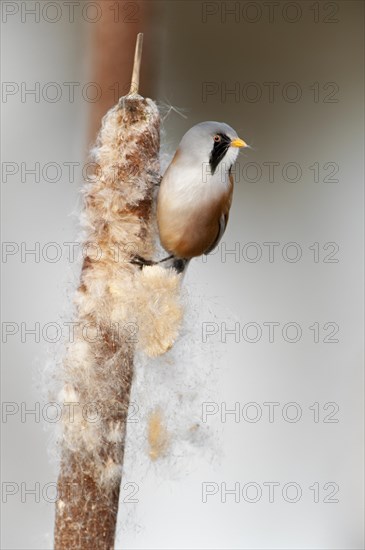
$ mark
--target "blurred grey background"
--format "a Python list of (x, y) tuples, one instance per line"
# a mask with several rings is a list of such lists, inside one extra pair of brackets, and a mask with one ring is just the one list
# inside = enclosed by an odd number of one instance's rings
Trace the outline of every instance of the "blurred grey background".
[[(49, 452), (49, 435), (41, 421), (45, 394), (40, 374), (53, 355), (52, 325), (46, 338), (42, 332), (47, 323), (59, 323), (72, 295), (68, 291), (79, 273), (64, 243), (76, 241), (83, 164), (95, 136), (95, 109), (115, 103), (115, 86), (93, 103), (98, 81), (95, 72), (95, 19), (116, 16), (126, 37), (143, 29), (145, 58), (141, 93), (172, 109), (164, 122), (163, 152), (172, 154), (185, 130), (202, 120), (225, 120), (253, 147), (242, 152), (236, 167), (234, 200), (228, 229), (217, 252), (206, 260), (193, 261), (184, 285), (204, 298), (213, 314), (202, 319), (192, 346), (192, 368), (199, 369), (202, 344), (218, 350), (215, 366), (220, 373), (218, 412), (206, 421), (221, 419), (222, 407), (239, 409), (239, 419), (229, 414), (222, 426), (222, 458), (218, 467), (202, 459), (190, 469), (188, 457), (181, 457), (183, 480), (167, 481), (156, 465), (139, 481), (138, 526), (122, 526), (117, 548), (363, 549), (363, 209), (364, 33), (362, 1), (174, 2), (75, 2), (71, 18), (70, 2), (2, 2), (2, 234), (3, 246), (2, 329), (2, 549), (51, 549), (54, 508), (46, 485), (56, 480), (57, 468)], [(128, 83), (130, 65), (123, 66), (117, 80)], [(224, 502), (224, 482), (228, 490), (238, 486), (240, 497), (228, 493)], [(269, 421), (269, 404), (276, 402), (273, 422)], [(26, 415), (23, 409), (34, 409), (39, 402), (40, 413)], [(268, 484), (278, 483), (271, 503)], [(38, 324), (39, 337), (24, 333)], [(209, 481), (212, 495), (202, 498)], [(257, 422), (249, 421), (258, 411), (263, 415)], [(263, 495), (254, 503), (255, 490)], [(126, 522), (121, 505), (120, 523)], [(276, 330), (270, 338), (268, 323)], [(37, 253), (25, 255), (25, 248)]]

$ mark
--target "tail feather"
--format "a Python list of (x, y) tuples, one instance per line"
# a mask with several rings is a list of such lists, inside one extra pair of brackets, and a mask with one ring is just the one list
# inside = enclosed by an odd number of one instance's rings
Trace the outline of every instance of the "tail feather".
[(174, 256), (172, 256), (168, 258), (159, 262), (162, 267), (167, 268), (171, 268), (175, 269), (178, 273), (185, 273), (190, 261), (190, 259), (178, 258)]

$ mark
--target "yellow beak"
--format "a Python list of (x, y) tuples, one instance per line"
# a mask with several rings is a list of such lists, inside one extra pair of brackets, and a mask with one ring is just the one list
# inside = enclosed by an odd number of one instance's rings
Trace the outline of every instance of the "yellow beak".
[(236, 147), (240, 148), (243, 147), (247, 147), (247, 145), (242, 139), (238, 138), (237, 138), (233, 140), (232, 139), (230, 146), (232, 147)]

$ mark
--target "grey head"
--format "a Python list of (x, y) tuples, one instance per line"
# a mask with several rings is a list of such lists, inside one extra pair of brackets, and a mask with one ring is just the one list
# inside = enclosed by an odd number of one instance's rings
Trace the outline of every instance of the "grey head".
[(235, 130), (226, 123), (213, 121), (205, 121), (194, 126), (186, 132), (181, 141), (179, 146), (180, 154), (184, 155), (185, 159), (196, 162), (205, 163), (209, 162), (211, 172), (213, 175), (224, 159), (224, 163), (227, 167), (227, 170), (232, 166), (237, 158), (240, 147), (247, 147), (246, 143), (239, 138)]

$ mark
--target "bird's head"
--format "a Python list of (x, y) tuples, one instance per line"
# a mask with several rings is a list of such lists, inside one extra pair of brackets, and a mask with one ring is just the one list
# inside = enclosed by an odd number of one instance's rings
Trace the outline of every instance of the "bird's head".
[(240, 148), (247, 147), (247, 145), (243, 140), (239, 138), (235, 130), (228, 125), (224, 123), (212, 121), (206, 121), (198, 124), (192, 127), (183, 137), (179, 147), (180, 153), (184, 155), (186, 161), (190, 156), (191, 162), (198, 162), (203, 166), (209, 163), (212, 175), (223, 164), (227, 171), (231, 168), (237, 158)]

